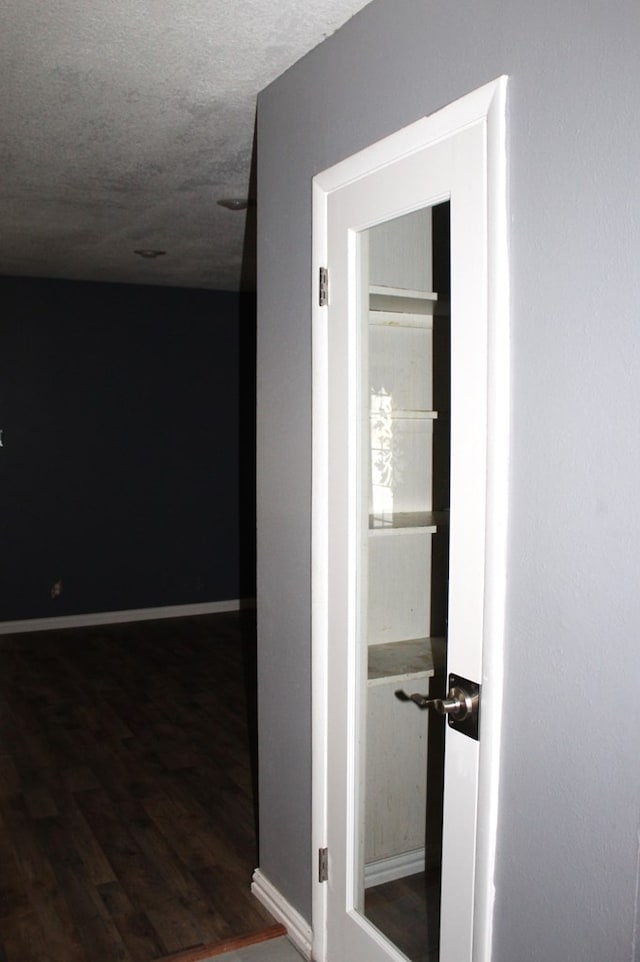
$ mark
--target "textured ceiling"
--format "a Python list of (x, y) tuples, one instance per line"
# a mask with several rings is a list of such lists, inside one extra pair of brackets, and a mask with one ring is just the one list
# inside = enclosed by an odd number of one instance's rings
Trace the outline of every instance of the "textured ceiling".
[[(245, 244), (246, 213), (232, 212), (216, 205), (219, 198), (248, 196), (257, 92), (353, 15), (367, 0), (137, 0), (55, 0), (3, 0), (0, 15), (0, 274), (228, 289), (252, 285), (250, 223)], [(165, 250), (166, 255), (147, 261), (132, 252), (143, 247)]]

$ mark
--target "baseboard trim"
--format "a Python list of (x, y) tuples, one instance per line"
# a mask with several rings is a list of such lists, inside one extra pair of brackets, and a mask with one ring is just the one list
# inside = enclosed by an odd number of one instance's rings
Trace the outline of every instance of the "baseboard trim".
[(280, 922), (286, 927), (288, 938), (308, 962), (312, 959), (312, 929), (307, 922), (266, 877), (258, 867), (254, 872), (252, 878), (251, 891), (264, 907)]
[(425, 850), (424, 848), (377, 860), (365, 865), (365, 889), (377, 885), (423, 872), (425, 868)]
[(95, 626), (139, 621), (177, 618), (226, 612), (255, 607), (255, 601), (251, 599), (232, 599), (221, 601), (118, 611), (72, 615), (49, 618), (30, 619), (17, 621), (0, 622), (0, 635), (9, 634)]

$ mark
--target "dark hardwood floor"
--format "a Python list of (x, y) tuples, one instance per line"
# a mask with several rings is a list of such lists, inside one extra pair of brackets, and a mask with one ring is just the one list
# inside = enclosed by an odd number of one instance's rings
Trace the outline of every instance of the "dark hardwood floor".
[(252, 613), (231, 614), (0, 637), (0, 962), (147, 962), (267, 929), (275, 922), (250, 893), (250, 879), (257, 862), (255, 802), (255, 623)]

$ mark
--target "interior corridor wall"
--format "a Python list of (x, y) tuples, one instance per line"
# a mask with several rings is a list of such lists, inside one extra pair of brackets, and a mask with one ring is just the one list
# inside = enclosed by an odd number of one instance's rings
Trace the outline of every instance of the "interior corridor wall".
[(640, 50), (640, 9), (634, 0), (531, 3), (525, 0), (376, 0), (260, 94), (258, 110), (259, 281), (258, 310), (258, 572), (261, 868), (298, 910), (310, 920), (312, 865), (311, 838), (310, 525), (311, 493), (311, 182), (314, 174), (503, 73), (509, 75), (508, 120), (509, 208), (512, 337), (512, 420), (505, 714), (495, 901), (494, 962), (631, 960), (639, 957), (637, 875), (640, 810), (639, 725), (640, 526), (638, 413), (640, 409), (640, 213), (638, 209)]

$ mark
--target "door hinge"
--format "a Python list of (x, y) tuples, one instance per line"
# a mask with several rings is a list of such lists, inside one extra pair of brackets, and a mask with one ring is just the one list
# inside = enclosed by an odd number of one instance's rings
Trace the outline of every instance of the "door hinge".
[(318, 881), (321, 883), (328, 881), (328, 848), (319, 848), (318, 869)]
[(328, 269), (324, 267), (319, 267), (319, 306), (323, 307), (328, 305)]

